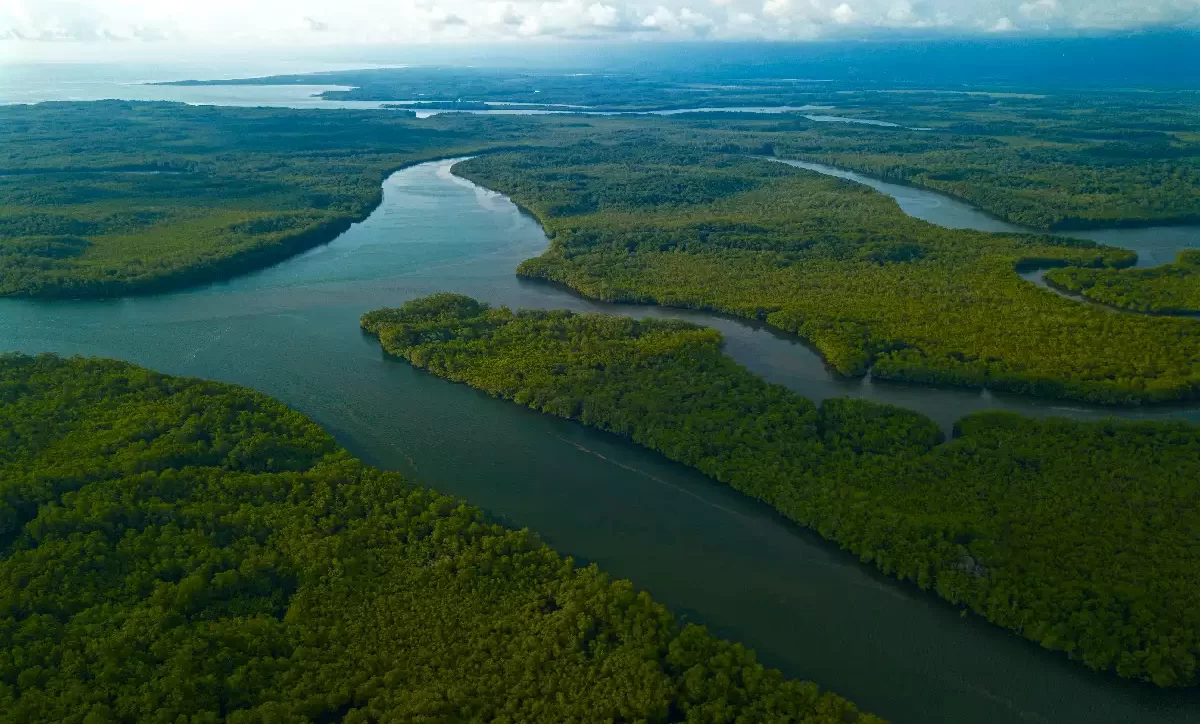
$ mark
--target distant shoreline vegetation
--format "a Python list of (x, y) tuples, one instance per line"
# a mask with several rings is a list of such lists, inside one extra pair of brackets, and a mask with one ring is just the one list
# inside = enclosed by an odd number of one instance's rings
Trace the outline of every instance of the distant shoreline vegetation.
[(551, 105), (523, 104), (510, 104), (498, 105), (485, 102), (472, 102), (443, 101), (433, 102), (385, 103), (382, 107), (393, 110), (436, 110), (450, 112), (461, 110), (542, 110), (561, 111), (570, 110)]
[[(888, 85), (879, 78), (804, 80), (765, 60), (754, 66), (702, 66), (680, 74), (668, 70), (676, 61), (665, 57), (662, 67), (584, 75), (484, 68), (418, 67), (358, 70), (214, 81), (214, 85), (335, 84), (350, 88), (321, 93), (327, 101), (419, 101), (425, 109), (440, 109), (447, 103), (479, 111), (498, 103), (538, 110), (585, 108), (592, 112), (643, 113), (703, 107), (804, 107), (816, 104), (837, 109), (837, 114), (864, 123), (889, 122), (894, 128), (845, 128), (784, 118), (771, 141), (788, 157), (810, 159), (946, 193), (1014, 223), (1045, 230), (1055, 230), (1193, 223), (1200, 220), (1199, 138), (1191, 131), (1200, 125), (1200, 106), (1192, 92), (1125, 90), (1055, 84), (1044, 87), (1031, 79), (1024, 86), (900, 81)], [(1061, 62), (1061, 53), (1050, 53), (1040, 63)], [(743, 126), (726, 130), (758, 130)], [(790, 126), (795, 133), (777, 133)]]
[(443, 378), (468, 384), (491, 395), (628, 438), (761, 500), (886, 573), (919, 586), (1088, 667), (1166, 686), (1195, 686), (1200, 645), (1200, 558), (1193, 539), (1200, 517), (1194, 502), (1200, 494), (1200, 426), (1171, 422), (1036, 420), (998, 411), (970, 415), (957, 423), (953, 439), (946, 443), (934, 421), (905, 409), (845, 398), (827, 400), (819, 406), (740, 367), (721, 351), (720, 333), (684, 322), (490, 307), (460, 294), (438, 294), (365, 314), (360, 323), (389, 354)]
[(884, 724), (845, 700), (758, 664), (753, 653), (676, 618), (642, 591), (560, 556), (528, 531), (501, 527), (464, 501), (420, 487), (352, 458), (312, 421), (260, 393), (225, 384), (163, 375), (125, 363), (93, 359), (0, 355), (0, 708), (11, 721), (336, 721), (351, 723), (421, 719), (514, 722), (615, 721), (785, 721), (809, 724)]

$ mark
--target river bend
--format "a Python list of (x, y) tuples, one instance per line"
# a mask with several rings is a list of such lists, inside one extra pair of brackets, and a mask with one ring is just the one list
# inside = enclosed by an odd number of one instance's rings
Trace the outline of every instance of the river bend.
[(941, 600), (883, 576), (752, 500), (695, 472), (612, 436), (527, 410), (384, 358), (375, 340), (360, 333), (357, 321), (361, 312), (437, 291), (455, 291), (514, 307), (564, 308), (689, 319), (717, 327), (727, 336), (729, 353), (751, 368), (816, 400), (843, 393), (915, 407), (945, 422), (977, 409), (1002, 407), (1032, 414), (1067, 413), (1086, 418), (1110, 412), (983, 393), (835, 379), (803, 343), (748, 323), (696, 313), (594, 303), (545, 284), (522, 281), (512, 273), (519, 262), (542, 252), (548, 243), (539, 226), (504, 197), (451, 175), (449, 161), (409, 167), (386, 180), (382, 206), (336, 240), (265, 270), (209, 286), (151, 297), (71, 302), (0, 300), (0, 350), (100, 355), (124, 359), (169, 373), (213, 378), (260, 389), (316, 419), (364, 461), (402, 471), (418, 482), (464, 497), (506, 523), (533, 528), (560, 550), (631, 581), (683, 615), (757, 649), (762, 661), (797, 677), (811, 678), (899, 724), (1019, 723), (1100, 724), (1200, 722), (1200, 694), (1159, 690), (1094, 673), (974, 617), (963, 618)]

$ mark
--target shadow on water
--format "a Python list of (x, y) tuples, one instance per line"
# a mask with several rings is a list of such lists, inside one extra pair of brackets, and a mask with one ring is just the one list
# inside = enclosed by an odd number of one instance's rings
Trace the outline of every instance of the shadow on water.
[(995, 407), (998, 397), (832, 379), (819, 358), (796, 340), (744, 321), (658, 308), (601, 305), (541, 284), (522, 283), (512, 273), (520, 261), (543, 252), (547, 242), (539, 226), (500, 195), (452, 179), (447, 161), (402, 170), (384, 182), (384, 202), (370, 217), (330, 243), (267, 269), (211, 286), (158, 296), (106, 301), (48, 302), (0, 299), (0, 349), (100, 355), (125, 359), (170, 373), (208, 377), (260, 389), (309, 415), (363, 459), (479, 505), (501, 521), (535, 530), (555, 547), (647, 589), (661, 602), (758, 651), (763, 661), (793, 676), (813, 679), (900, 724), (1057, 722), (1069, 724), (1200, 723), (1197, 691), (1163, 691), (1096, 674), (973, 617), (909, 585), (889, 579), (753, 500), (625, 440), (512, 405), (389, 359), (357, 327), (360, 313), (437, 291), (456, 291), (497, 304), (670, 316), (707, 323), (726, 333), (728, 351), (752, 369), (814, 398), (856, 393), (890, 401), (911, 394), (914, 402), (956, 415), (973, 405)]

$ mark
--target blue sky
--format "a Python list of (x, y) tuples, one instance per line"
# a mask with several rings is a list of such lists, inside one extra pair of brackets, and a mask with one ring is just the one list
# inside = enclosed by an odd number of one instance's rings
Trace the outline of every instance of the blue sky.
[(1007, 35), (1123, 30), (1154, 26), (1200, 27), (1200, 0), (487, 0), (0, 0), (0, 58), (42, 60), (92, 55), (97, 57), (167, 55), (191, 47), (330, 47), (339, 45), (452, 42), (612, 40), (755, 39), (797, 40), (863, 36), (875, 33), (932, 32)]

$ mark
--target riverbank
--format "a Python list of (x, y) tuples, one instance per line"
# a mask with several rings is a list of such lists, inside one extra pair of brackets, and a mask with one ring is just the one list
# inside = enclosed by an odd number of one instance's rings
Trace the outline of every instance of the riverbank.
[[(1200, 392), (1193, 364), (1196, 331), (1182, 320), (1128, 318), (1112, 320), (1026, 288), (1012, 268), (1033, 258), (1062, 264), (1124, 266), (1134, 262), (1134, 253), (1088, 240), (1012, 233), (956, 234), (911, 220), (877, 194), (803, 175), (772, 174), (764, 162), (693, 153), (677, 160), (669, 150), (626, 151), (569, 147), (479, 157), (454, 168), (472, 180), (517, 196), (515, 201), (531, 211), (553, 240), (549, 251), (520, 265), (518, 274), (565, 284), (587, 296), (609, 302), (716, 311), (759, 320), (810, 341), (838, 374), (921, 384), (950, 385), (1117, 407), (1190, 403)], [(686, 187), (690, 198), (664, 202), (657, 186), (665, 180)], [(622, 168), (644, 152), (634, 183), (641, 191), (630, 195)], [(565, 174), (571, 174), (577, 206), (561, 204)], [(1143, 349), (1153, 349), (1161, 364), (1152, 369), (1136, 363)], [(1097, 375), (1097, 366), (1115, 370), (1115, 375)]]
[(947, 429), (972, 410), (1006, 409), (1027, 415), (1101, 419), (1116, 412), (1130, 419), (1200, 418), (1196, 411), (1108, 410), (988, 393), (835, 379), (797, 339), (738, 321), (671, 309), (604, 305), (514, 277), (511, 270), (547, 247), (540, 227), (502, 196), (449, 174), (450, 160), (408, 168), (383, 183), (384, 202), (371, 217), (338, 238), (266, 269), (201, 288), (120, 300), (70, 301), (0, 300), (0, 349), (112, 356), (173, 374), (217, 379), (261, 390), (314, 419), (367, 464), (400, 471), (413, 481), (471, 501), (508, 526), (534, 528), (557, 550), (631, 580), (681, 616), (757, 650), (763, 662), (794, 677), (817, 680), (898, 724), (1027, 724), (1030, 720), (1072, 724), (1193, 724), (1200, 702), (1191, 692), (1167, 692), (1093, 673), (948, 605), (931, 595), (886, 577), (743, 495), (645, 449), (563, 420), (553, 419), (382, 358), (377, 344), (357, 329), (361, 313), (443, 289), (468, 294), (498, 305), (684, 319), (722, 331), (726, 352), (758, 374), (814, 400), (848, 396), (903, 405), (935, 418)]
[(1019, 273), (1023, 279), (1065, 298), (1099, 309), (1118, 314), (1127, 314), (1142, 315), (1154, 317), (1170, 317), (1190, 319), (1195, 318), (1200, 318), (1200, 312), (1183, 310), (1175, 311), (1144, 311), (1125, 308), (1098, 301), (1049, 279), (1047, 275), (1054, 268), (1035, 268)]
[[(711, 329), (669, 321), (642, 321), (558, 311), (492, 309), (466, 296), (442, 293), (364, 314), (360, 326), (378, 339), (385, 353), (429, 372), (548, 414), (573, 420), (646, 446), (765, 503), (890, 575), (918, 586), (1091, 668), (1166, 686), (1192, 687), (1200, 648), (1188, 581), (1200, 570), (1200, 559), (1191, 553), (1190, 532), (1200, 521), (1185, 503), (1200, 492), (1200, 426), (1172, 423), (1078, 423), (985, 412), (961, 420), (946, 444), (932, 420), (899, 408), (840, 398), (817, 405), (751, 374), (720, 351), (720, 336)], [(1129, 501), (1129, 489), (1161, 502), (1144, 510)], [(1175, 643), (1162, 647), (1156, 631), (1176, 631)], [(1144, 589), (1158, 593), (1131, 599), (1121, 591)], [(1121, 541), (1117, 550), (1098, 544), (1102, 541)], [(1131, 471), (1130, 458), (1145, 462)]]
[[(283, 234), (269, 243), (248, 247), (222, 256), (201, 258), (189, 265), (148, 276), (123, 279), (105, 278), (92, 280), (68, 278), (59, 285), (50, 285), (18, 290), (0, 297), (57, 300), (107, 299), (161, 294), (205, 285), (267, 268), (318, 246), (330, 243), (355, 225), (361, 223), (371, 216), (383, 201), (383, 193), (381, 189), (352, 214), (332, 217), (302, 231)], [(484, 147), (418, 156), (381, 172), (379, 183), (405, 168), (445, 159), (481, 153), (515, 150), (513, 146)]]
[[(624, 717), (665, 724), (671, 711), (691, 717), (714, 708), (745, 717), (830, 724), (885, 724), (810, 682), (792, 681), (758, 663), (753, 652), (679, 619), (629, 583), (563, 557), (530, 532), (497, 526), (477, 507), (357, 461), (312, 421), (258, 392), (203, 380), (170, 377), (114, 360), (0, 355), (0, 386), (22, 392), (0, 398), (0, 429), (11, 431), (4, 448), (6, 475), (0, 482), (0, 580), (18, 589), (22, 605), (0, 611), (0, 644), (7, 655), (0, 710), (20, 723), (61, 722), (82, 711), (120, 710), (133, 720), (274, 716), (295, 720), (337, 720), (351, 712), (370, 718), (505, 719), (534, 722), (595, 721)], [(178, 654), (179, 650), (219, 650), (219, 662)], [(27, 630), (49, 616), (57, 622), (31, 637)], [(531, 670), (537, 670), (537, 687), (527, 687)], [(130, 628), (130, 618), (154, 623)]]

